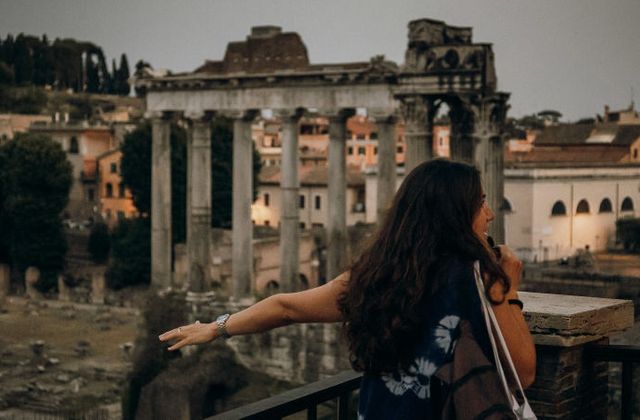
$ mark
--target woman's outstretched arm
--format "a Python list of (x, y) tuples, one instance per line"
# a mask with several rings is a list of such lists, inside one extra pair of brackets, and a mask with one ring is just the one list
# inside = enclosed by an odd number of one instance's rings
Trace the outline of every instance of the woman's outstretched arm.
[[(326, 284), (315, 288), (295, 293), (277, 294), (260, 301), (248, 308), (232, 315), (227, 321), (226, 326), (228, 332), (231, 336), (262, 332), (295, 323), (324, 322), (337, 322), (342, 320), (342, 315), (338, 308), (337, 299), (344, 291), (348, 281), (348, 273), (345, 272)], [(214, 340), (220, 336), (216, 323), (199, 323), (182, 326), (166, 332), (159, 336), (160, 341), (170, 341), (174, 343), (168, 349), (176, 350), (186, 345), (201, 344)]]

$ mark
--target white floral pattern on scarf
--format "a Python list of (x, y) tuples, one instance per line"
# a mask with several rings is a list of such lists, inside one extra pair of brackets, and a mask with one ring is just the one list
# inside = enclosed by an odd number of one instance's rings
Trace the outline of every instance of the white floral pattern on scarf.
[[(430, 379), (439, 366), (425, 357), (417, 357), (409, 368), (407, 372), (402, 372), (398, 377), (383, 375), (382, 379), (385, 385), (390, 392), (395, 395), (401, 395), (410, 390), (420, 399), (430, 398)], [(459, 323), (460, 317), (453, 315), (447, 315), (440, 320), (433, 333), (433, 342), (441, 354), (436, 358), (441, 358), (453, 351), (455, 344), (455, 338), (453, 334)]]

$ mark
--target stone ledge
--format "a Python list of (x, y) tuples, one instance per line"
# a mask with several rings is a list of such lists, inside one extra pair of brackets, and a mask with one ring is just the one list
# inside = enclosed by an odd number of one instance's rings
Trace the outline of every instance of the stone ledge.
[(563, 347), (570, 347), (598, 340), (629, 328), (634, 324), (634, 310), (633, 301), (625, 300), (527, 292), (519, 292), (520, 297), (524, 304), (524, 313), (536, 345), (547, 345)]

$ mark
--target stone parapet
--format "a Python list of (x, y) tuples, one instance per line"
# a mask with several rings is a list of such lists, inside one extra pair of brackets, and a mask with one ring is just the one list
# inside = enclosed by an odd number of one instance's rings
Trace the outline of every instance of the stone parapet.
[(611, 299), (528, 292), (519, 292), (520, 296), (525, 304), (525, 315), (536, 345), (548, 345), (562, 347), (570, 347), (599, 340), (630, 328), (634, 322), (634, 307), (632, 301), (626, 300)]
[(631, 327), (634, 321), (634, 310), (632, 301), (612, 299), (525, 292), (520, 292), (520, 296), (525, 306), (525, 315), (536, 344), (537, 360), (537, 369), (535, 382), (526, 392), (539, 419), (596, 419), (607, 418), (608, 408), (608, 362), (592, 361), (588, 355), (588, 344), (608, 344), (610, 336)]

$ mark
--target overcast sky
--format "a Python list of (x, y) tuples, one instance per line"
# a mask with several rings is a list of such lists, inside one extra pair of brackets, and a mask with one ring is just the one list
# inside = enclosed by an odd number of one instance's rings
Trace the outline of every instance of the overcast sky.
[(403, 60), (409, 20), (425, 17), (442, 20), (452, 25), (473, 27), (475, 42), (493, 43), (500, 90), (511, 92), (511, 115), (520, 116), (546, 109), (558, 109), (569, 121), (601, 113), (605, 103), (615, 109), (629, 106), (634, 89), (636, 103), (640, 103), (640, 0), (386, 0), (0, 0), (0, 35), (24, 33), (38, 35), (47, 34), (49, 38), (68, 37), (94, 42), (103, 48), (108, 60), (126, 52), (131, 66), (140, 58), (150, 62), (153, 67), (181, 71), (193, 70), (207, 59), (222, 59), (227, 42), (245, 39), (251, 26), (269, 24), (282, 26), (284, 31), (296, 31), (301, 35), (313, 63), (362, 61), (380, 53), (400, 64)]

